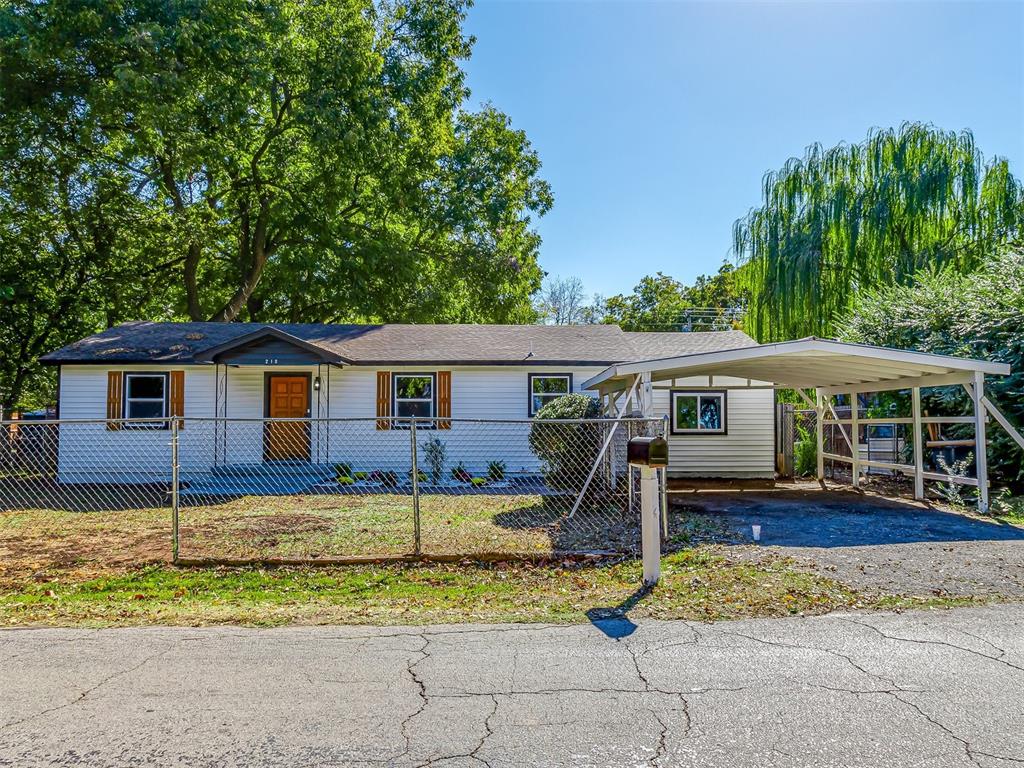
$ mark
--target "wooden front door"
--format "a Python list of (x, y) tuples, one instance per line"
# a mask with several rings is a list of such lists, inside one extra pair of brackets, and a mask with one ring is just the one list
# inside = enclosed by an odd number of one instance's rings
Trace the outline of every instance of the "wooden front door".
[[(310, 414), (310, 381), (307, 375), (281, 375), (275, 374), (266, 376), (267, 396), (266, 409), (268, 418), (307, 419)], [(269, 460), (310, 460), (310, 437), (309, 422), (269, 422), (265, 424), (264, 441), (264, 459)]]

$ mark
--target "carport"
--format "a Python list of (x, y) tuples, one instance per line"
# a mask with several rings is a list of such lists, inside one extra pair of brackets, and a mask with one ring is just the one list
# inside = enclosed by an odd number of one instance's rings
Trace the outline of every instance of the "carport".
[[(670, 389), (684, 385), (689, 389), (731, 389), (754, 388), (793, 389), (816, 413), (817, 477), (824, 481), (824, 461), (831, 460), (851, 464), (853, 486), (859, 486), (863, 470), (874, 467), (896, 471), (914, 478), (914, 498), (923, 499), (925, 479), (979, 487), (979, 509), (987, 511), (989, 499), (985, 428), (989, 415), (1024, 449), (1024, 439), (985, 395), (985, 375), (1004, 376), (1011, 372), (1007, 364), (813, 338), (675, 357), (645, 360), (614, 365), (583, 383), (584, 388), (598, 391), (603, 411), (607, 416), (621, 416), (633, 405), (645, 415), (653, 416), (652, 395), (654, 389)], [(968, 424), (974, 427), (976, 477), (943, 474), (924, 470), (922, 433), (927, 424)], [(860, 457), (859, 426), (874, 424), (907, 424), (913, 431), (913, 464), (864, 460)], [(850, 418), (840, 419), (833, 405), (836, 395), (849, 396), (854, 403), (858, 394), (910, 389), (912, 402), (912, 417), (860, 418), (857, 407), (852, 408)], [(972, 414), (963, 416), (922, 416), (921, 389), (962, 385), (972, 400)], [(837, 424), (851, 456), (825, 452), (824, 426)]]

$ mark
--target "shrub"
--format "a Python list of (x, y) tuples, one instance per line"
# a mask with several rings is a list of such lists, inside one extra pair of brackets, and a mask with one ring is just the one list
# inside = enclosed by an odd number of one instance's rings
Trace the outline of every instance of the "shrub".
[[(1024, 424), (1024, 252), (1007, 251), (988, 260), (973, 274), (959, 274), (950, 269), (914, 274), (913, 283), (861, 292), (837, 327), (839, 339), (843, 340), (1010, 363), (1013, 372), (1007, 377), (994, 377), (985, 382), (989, 397), (1017, 428)], [(1005, 483), (1019, 491), (1024, 488), (1024, 453), (1001, 428), (989, 429), (989, 470), (992, 481)], [(922, 391), (924, 409), (936, 412), (961, 413), (967, 406), (967, 395), (961, 386)], [(956, 429), (948, 428), (949, 436), (961, 436)], [(963, 437), (971, 437), (971, 430), (964, 430)]]
[(488, 463), (487, 474), (488, 478), (495, 481), (500, 481), (505, 478), (506, 468), (505, 462), (500, 460), (495, 460)]
[(440, 438), (435, 435), (426, 440), (421, 446), (424, 464), (427, 468), (434, 483), (439, 483), (444, 474), (447, 452), (445, 444)]
[(336, 479), (337, 482), (342, 485), (351, 485), (355, 483), (355, 479), (353, 477), (345, 475), (339, 475)]
[[(417, 482), (422, 483), (427, 481), (428, 477), (427, 473), (421, 470), (419, 470), (416, 475)], [(412, 479), (413, 471), (410, 467), (409, 474), (410, 480)]]
[(799, 438), (794, 445), (794, 472), (799, 477), (815, 475), (817, 471), (817, 446), (816, 435), (811, 434), (805, 427), (797, 425)]
[(486, 478), (482, 477), (473, 477), (470, 482), (473, 486), (478, 487), (486, 485), (490, 481)]
[(369, 475), (369, 479), (374, 482), (378, 482), (387, 487), (396, 487), (398, 484), (398, 476), (396, 472), (391, 470), (375, 470)]
[(467, 469), (461, 461), (452, 471), (452, 477), (456, 480), (461, 482), (468, 483), (473, 480), (473, 476)]
[(369, 473), (362, 471), (357, 471), (352, 475), (355, 480), (359, 481), (366, 480), (368, 477)]
[(334, 465), (334, 471), (336, 475), (340, 477), (344, 476), (349, 477), (353, 475), (351, 464), (344, 462), (339, 462)]
[[(570, 394), (554, 399), (536, 413), (529, 435), (529, 444), (532, 451), (541, 461), (544, 478), (547, 485), (556, 490), (580, 491), (600, 451), (605, 431), (604, 425), (595, 422), (582, 424), (544, 423), (551, 420), (572, 419), (596, 419), (600, 414), (600, 408), (596, 400), (584, 394)], [(597, 491), (603, 481), (602, 473), (597, 473), (589, 489)]]

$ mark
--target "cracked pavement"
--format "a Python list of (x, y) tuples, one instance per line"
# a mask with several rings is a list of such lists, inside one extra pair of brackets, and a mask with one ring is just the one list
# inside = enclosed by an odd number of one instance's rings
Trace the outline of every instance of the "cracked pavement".
[(1024, 604), (1008, 605), (900, 614), (852, 614), (715, 623), (607, 621), (594, 625), (433, 626), (423, 627), (163, 628), (91, 630), (28, 629), (0, 631), (0, 766), (308, 766), (727, 766), (731, 768), (779, 766), (852, 767), (908, 766), (996, 768), (1024, 764)]

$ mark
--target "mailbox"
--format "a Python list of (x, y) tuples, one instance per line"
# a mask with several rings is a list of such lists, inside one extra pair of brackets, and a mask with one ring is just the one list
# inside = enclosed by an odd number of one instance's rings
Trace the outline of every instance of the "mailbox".
[(630, 439), (628, 443), (627, 457), (629, 465), (648, 466), (658, 468), (668, 466), (668, 442), (662, 437), (637, 437)]

